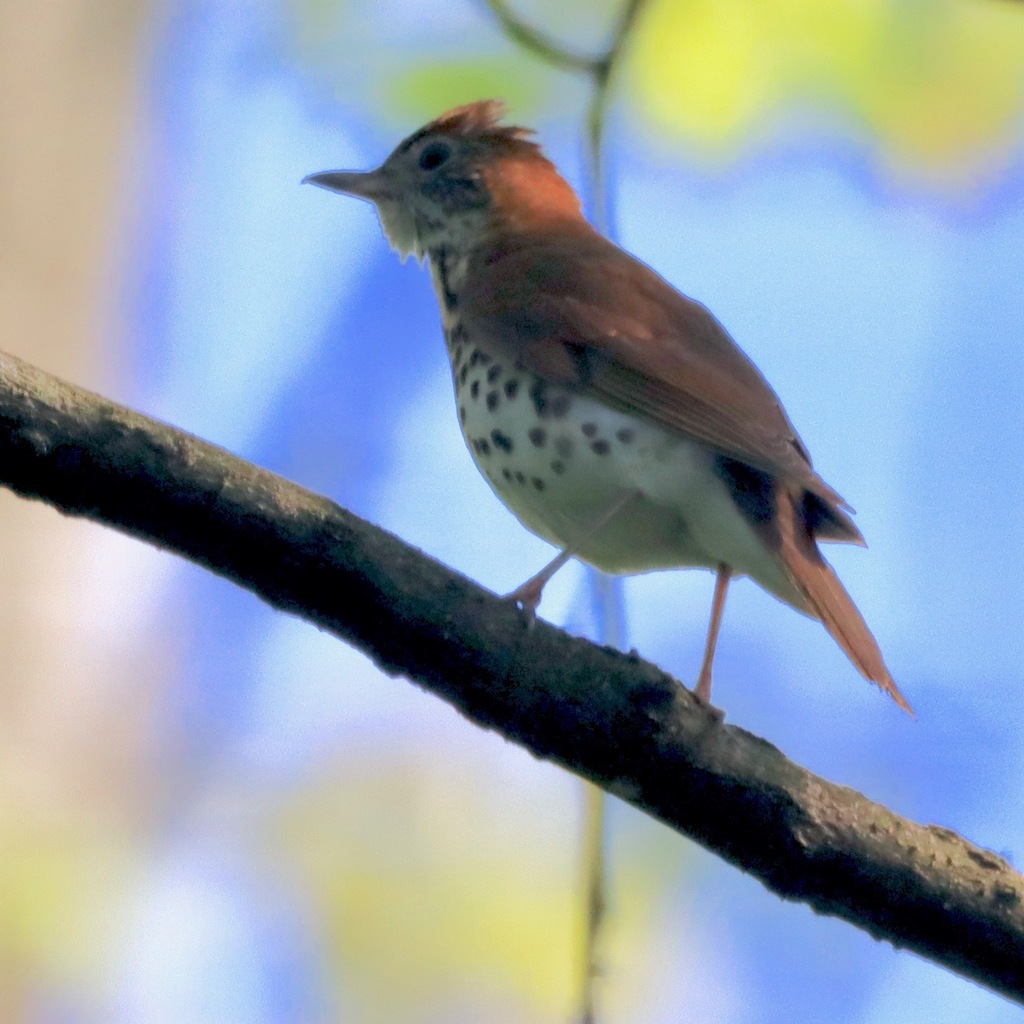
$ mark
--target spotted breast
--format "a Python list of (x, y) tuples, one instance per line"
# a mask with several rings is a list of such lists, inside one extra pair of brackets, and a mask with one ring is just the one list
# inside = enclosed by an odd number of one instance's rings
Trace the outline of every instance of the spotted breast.
[[(550, 382), (511, 364), (486, 348), (486, 339), (472, 337), (459, 314), (459, 292), (466, 266), (442, 247), (429, 255), (431, 270), (440, 305), (461, 428), (474, 462), (497, 495), (529, 529), (558, 547), (577, 549), (582, 558), (609, 573), (634, 573), (674, 566), (716, 567), (726, 549), (738, 571), (750, 573), (791, 604), (801, 602), (787, 576), (765, 554), (749, 521), (736, 506), (726, 479), (714, 473), (708, 450), (647, 421)], [(636, 492), (636, 500), (595, 533), (591, 527), (620, 495)]]

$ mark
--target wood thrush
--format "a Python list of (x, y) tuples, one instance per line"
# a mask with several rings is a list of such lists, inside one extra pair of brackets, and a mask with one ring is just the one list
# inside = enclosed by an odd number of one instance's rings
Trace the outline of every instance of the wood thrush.
[(864, 544), (842, 498), (815, 473), (806, 449), (766, 380), (705, 307), (681, 295), (655, 272), (594, 230), (582, 215), (579, 199), (524, 128), (502, 125), (503, 104), (488, 100), (453, 109), (406, 138), (378, 169), (368, 172), (329, 171), (308, 176), (304, 181), (374, 202), (389, 242), (402, 255), (428, 259), (440, 305), (462, 430), (473, 459), (495, 492), (526, 527), (563, 550), (556, 560), (511, 595), (532, 612), (549, 577), (573, 555), (609, 573), (626, 574), (678, 567), (705, 567), (718, 573), (707, 645), (696, 693), (710, 701), (712, 663), (728, 582), (735, 575), (748, 575), (785, 603), (821, 621), (860, 671), (909, 711), (861, 614), (816, 546), (818, 540)]

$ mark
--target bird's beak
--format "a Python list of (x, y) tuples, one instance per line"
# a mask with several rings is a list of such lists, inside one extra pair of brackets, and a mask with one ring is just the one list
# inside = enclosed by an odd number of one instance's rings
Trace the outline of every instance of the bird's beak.
[(338, 171), (328, 171), (316, 173), (307, 176), (302, 180), (302, 184), (313, 184), (331, 191), (363, 198), (375, 203), (391, 197), (391, 192), (380, 169), (368, 172)]

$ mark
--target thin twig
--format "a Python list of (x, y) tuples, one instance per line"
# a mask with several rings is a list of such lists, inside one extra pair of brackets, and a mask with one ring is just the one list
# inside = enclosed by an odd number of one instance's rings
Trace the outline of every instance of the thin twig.
[(599, 953), (607, 906), (606, 858), (606, 812), (607, 796), (603, 790), (591, 782), (584, 781), (584, 825), (582, 849), (583, 907), (584, 920), (579, 997), (579, 1024), (594, 1024), (597, 1019), (597, 997), (595, 984), (602, 972)]
[(647, 0), (627, 0), (624, 6), (607, 51), (592, 66), (593, 88), (587, 118), (587, 132), (590, 155), (594, 224), (600, 232), (613, 237), (616, 233), (611, 223), (610, 206), (605, 179), (603, 153), (603, 140), (614, 77), (632, 31)]
[[(485, 0), (507, 35), (514, 41), (539, 58), (559, 68), (585, 72), (591, 80), (591, 97), (586, 120), (592, 220), (599, 231), (611, 237), (615, 235), (604, 164), (603, 139), (614, 76), (630, 36), (646, 0), (626, 0), (607, 49), (595, 57), (587, 58), (569, 50), (520, 18), (504, 0)], [(580, 1024), (594, 1024), (597, 1016), (595, 983), (600, 971), (600, 944), (607, 904), (604, 829), (604, 793), (587, 785), (585, 798), (584, 857), (585, 928), (579, 1016)], [(601, 606), (598, 621), (599, 636), (606, 643), (613, 643), (610, 632), (624, 633), (620, 581), (609, 582), (603, 587), (597, 570), (591, 570), (586, 577)], [(617, 639), (624, 644), (624, 634)]]
[(521, 19), (505, 0), (483, 0), (486, 5), (499, 21), (502, 28), (508, 37), (538, 58), (562, 70), (579, 71), (593, 74), (596, 66), (603, 58), (587, 56), (571, 50)]
[(629, 38), (647, 0), (626, 0), (609, 44), (603, 52), (596, 55), (585, 55), (569, 48), (522, 19), (511, 7), (507, 0), (483, 0), (509, 38), (539, 59), (559, 69), (586, 73), (592, 80), (591, 99), (587, 115), (587, 136), (591, 169), (591, 182), (594, 206), (592, 218), (598, 230), (610, 235), (607, 195), (604, 187), (602, 154), (604, 132), (612, 82)]
[[(584, 885), (587, 927), (585, 934), (585, 964), (580, 995), (580, 1024), (595, 1024), (597, 1017), (597, 984), (601, 974), (601, 950), (609, 901), (607, 891), (609, 873), (606, 863), (606, 795), (591, 784), (586, 784), (585, 806), (586, 816), (584, 847)], [(613, 238), (617, 235), (616, 225), (612, 223), (612, 206), (604, 159), (604, 132), (615, 72), (644, 0), (627, 0), (607, 50), (591, 69), (591, 97), (587, 117), (587, 132), (591, 205), (591, 218), (598, 231)], [(626, 643), (624, 605), (621, 579), (601, 579), (597, 569), (586, 574), (599, 608), (599, 636), (602, 641), (621, 648)]]

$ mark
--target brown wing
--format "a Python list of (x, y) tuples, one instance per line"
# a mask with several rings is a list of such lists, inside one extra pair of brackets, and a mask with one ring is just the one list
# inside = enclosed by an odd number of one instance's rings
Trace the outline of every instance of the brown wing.
[(806, 449), (766, 380), (706, 308), (682, 295), (655, 272), (582, 223), (559, 227), (557, 234), (519, 235), (509, 247), (478, 253), (468, 273), (460, 310), (468, 331), (521, 366), (549, 380), (574, 388), (586, 388), (610, 404), (648, 418), (690, 439), (698, 440), (721, 454), (798, 485), (810, 493), (815, 508), (809, 510), (820, 538), (863, 542), (857, 529), (842, 510), (850, 506), (814, 472)]

